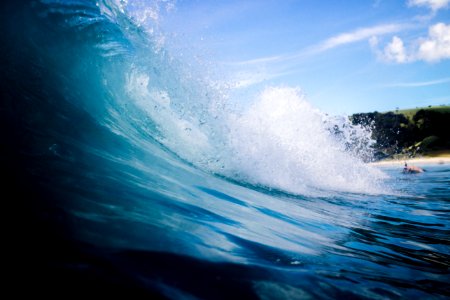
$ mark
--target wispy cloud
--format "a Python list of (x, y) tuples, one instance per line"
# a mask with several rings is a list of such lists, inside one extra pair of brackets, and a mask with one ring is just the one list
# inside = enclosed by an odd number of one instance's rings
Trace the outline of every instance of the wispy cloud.
[(225, 62), (222, 64), (228, 65), (241, 66), (258, 65), (262, 64), (275, 62), (285, 60), (286, 56), (279, 55), (277, 56), (271, 56), (263, 57), (252, 59), (240, 61), (230, 62)]
[(410, 25), (397, 22), (396, 24), (387, 24), (370, 27), (360, 28), (356, 30), (350, 32), (342, 33), (327, 39), (316, 46), (314, 48), (315, 51), (320, 52), (334, 48), (340, 46), (368, 39), (374, 36), (378, 36), (398, 32), (404, 29)]
[(248, 71), (242, 72), (236, 72), (233, 76), (233, 80), (231, 80), (231, 85), (229, 86), (236, 89), (241, 88), (246, 88), (250, 86), (256, 85), (270, 80), (292, 74), (288, 71), (284, 72), (274, 72), (252, 71)]
[(376, 8), (379, 7), (379, 6), (381, 2), (381, 0), (374, 0), (372, 4), (372, 7)]
[[(300, 59), (306, 59), (310, 57), (332, 49), (341, 46), (369, 39), (376, 36), (380, 36), (400, 31), (411, 26), (410, 24), (394, 23), (362, 28), (336, 35), (323, 41), (294, 53), (290, 53), (272, 56), (262, 57), (247, 60), (231, 62), (223, 62), (223, 64), (237, 69), (233, 76), (232, 88), (244, 88), (258, 84), (279, 77), (288, 75), (295, 71), (293, 67)], [(243, 68), (247, 69), (245, 71), (239, 70)], [(265, 68), (270, 68), (270, 72)]]
[(408, 6), (413, 6), (426, 7), (435, 12), (441, 9), (445, 9), (445, 8), (449, 7), (450, 1), (450, 0), (409, 0), (408, 2)]
[(254, 59), (242, 61), (225, 63), (229, 65), (254, 65), (272, 63), (276, 63), (297, 60), (301, 58), (309, 57), (334, 48), (348, 44), (370, 39), (371, 37), (384, 35), (401, 31), (411, 26), (411, 24), (401, 23), (394, 23), (392, 24), (387, 24), (375, 26), (356, 29), (356, 30), (336, 35), (314, 45), (301, 50), (295, 53), (284, 54), (273, 56), (262, 57)]
[(442, 84), (446, 83), (450, 83), (450, 77), (446, 77), (448, 78), (437, 79), (435, 80), (416, 82), (410, 82), (396, 83), (384, 85), (383, 87), (402, 87), (411, 88), (428, 86)]
[(414, 19), (420, 22), (425, 22), (430, 20), (434, 18), (437, 14), (439, 10), (441, 10), (449, 8), (450, 0), (408, 0), (406, 4), (410, 7), (421, 7), (428, 8), (429, 10), (429, 14), (425, 15), (421, 15), (414, 17)]

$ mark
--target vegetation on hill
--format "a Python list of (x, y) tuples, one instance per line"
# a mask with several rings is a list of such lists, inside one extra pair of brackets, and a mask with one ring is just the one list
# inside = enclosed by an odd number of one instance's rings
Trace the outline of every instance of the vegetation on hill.
[(426, 110), (444, 113), (450, 113), (450, 106), (442, 105), (438, 106), (429, 106), (425, 108), (402, 109), (400, 111), (399, 109), (395, 110), (395, 113), (398, 114), (402, 114), (410, 120), (412, 120), (415, 114), (420, 110)]
[(417, 109), (403, 110), (399, 110), (392, 112), (379, 113), (379, 112), (353, 114), (350, 118), (354, 125), (358, 124), (371, 127), (372, 131), (372, 137), (376, 142), (374, 146), (375, 154), (375, 158), (379, 159), (398, 156), (406, 156), (413, 157), (419, 154), (425, 155), (435, 151), (439, 151), (450, 150), (450, 106), (439, 106)]

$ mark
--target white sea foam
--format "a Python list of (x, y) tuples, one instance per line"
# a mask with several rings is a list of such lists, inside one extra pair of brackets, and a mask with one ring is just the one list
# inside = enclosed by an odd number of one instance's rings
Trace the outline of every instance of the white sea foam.
[[(271, 87), (264, 90), (253, 105), (246, 111), (238, 116), (230, 116), (229, 153), (225, 160), (225, 172), (232, 176), (236, 176), (251, 182), (277, 188), (296, 193), (303, 193), (317, 189), (372, 193), (379, 193), (376, 182), (383, 176), (381, 172), (363, 163), (361, 156), (361, 144), (351, 147), (356, 142), (367, 143), (369, 132), (351, 126), (348, 119), (341, 119), (331, 118), (312, 107), (298, 89), (292, 88), (275, 88)], [(340, 134), (334, 132), (334, 128), (339, 128)], [(354, 149), (359, 149), (358, 155)]]
[(146, 55), (140, 58), (142, 64), (133, 66), (128, 75), (125, 89), (133, 103), (148, 115), (159, 131), (156, 139), (184, 159), (203, 169), (239, 180), (301, 194), (312, 193), (320, 191), (341, 191), (363, 193), (379, 193), (383, 191), (379, 184), (384, 175), (381, 171), (362, 162), (370, 156), (370, 131), (350, 124), (348, 117), (330, 117), (316, 109), (309, 103), (298, 88), (282, 87), (270, 87), (263, 90), (253, 99), (238, 99), (243, 103), (252, 103), (242, 111), (228, 108), (224, 103), (226, 92), (208, 86), (208, 79), (198, 73), (196, 68), (195, 75), (175, 67), (177, 63), (164, 53), (150, 47), (141, 52)]
[[(203, 122), (193, 119), (192, 114), (181, 114), (172, 107), (170, 92), (150, 86), (148, 75), (132, 72), (127, 83), (127, 89), (137, 105), (148, 114), (161, 133), (159, 141), (183, 158), (204, 169), (243, 181), (301, 194), (327, 190), (366, 193), (380, 193), (378, 182), (383, 176), (382, 172), (362, 162), (362, 157), (367, 155), (370, 132), (351, 125), (347, 118), (330, 117), (316, 109), (309, 103), (298, 89), (273, 87), (265, 89), (245, 111), (239, 113), (224, 109), (220, 118), (208, 118), (209, 126), (203, 126)], [(200, 111), (197, 115), (205, 117), (205, 111)]]

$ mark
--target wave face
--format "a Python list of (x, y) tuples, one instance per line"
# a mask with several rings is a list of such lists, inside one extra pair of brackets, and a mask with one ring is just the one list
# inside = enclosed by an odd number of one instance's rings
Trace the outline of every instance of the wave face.
[(3, 1), (1, 5), (1, 159), (4, 184), (2, 195), (7, 213), (6, 223), (15, 227), (6, 237), (14, 262), (8, 271), (19, 291), (31, 286), (37, 293), (55, 296), (68, 289), (81, 296), (86, 293), (167, 298), (315, 298), (377, 298), (444, 297), (450, 294), (446, 285), (449, 263), (447, 238), (449, 227), (447, 195), (450, 189), (440, 187), (450, 176), (450, 171), (445, 166), (432, 168), (422, 177), (403, 177), (391, 170), (381, 171), (363, 162), (371, 159), (370, 131), (351, 125), (345, 117), (331, 117), (313, 108), (298, 88), (268, 87), (250, 99), (238, 99), (250, 105), (238, 111), (229, 101), (226, 90), (217, 87), (188, 62), (175, 59), (164, 46), (165, 36), (158, 32), (158, 21), (163, 10), (174, 6), (171, 1)]

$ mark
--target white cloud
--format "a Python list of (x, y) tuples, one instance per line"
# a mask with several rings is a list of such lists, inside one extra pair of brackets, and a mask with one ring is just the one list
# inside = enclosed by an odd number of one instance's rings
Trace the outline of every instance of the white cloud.
[(399, 37), (395, 36), (394, 36), (391, 41), (384, 49), (383, 55), (387, 60), (392, 61), (399, 63), (405, 63), (407, 60), (407, 56), (405, 50), (405, 48), (403, 42)]
[(443, 23), (439, 23), (434, 25), (429, 28), (429, 36), (425, 39), (421, 41), (419, 47), (416, 59), (421, 59), (430, 62), (435, 62), (444, 59), (450, 58), (450, 26)]
[(409, 0), (408, 3), (409, 6), (420, 6), (427, 7), (433, 11), (435, 12), (441, 9), (446, 8), (449, 6), (450, 0)]
[(400, 63), (412, 62), (421, 60), (429, 62), (438, 62), (438, 61), (450, 58), (450, 26), (443, 23), (438, 23), (428, 28), (429, 29), (427, 38), (422, 38), (412, 42), (407, 49), (402, 39), (396, 36), (393, 37), (391, 42), (385, 46), (384, 51), (378, 51), (376, 48), (378, 44), (378, 41), (376, 37), (371, 38), (370, 42), (372, 47), (379, 56), (383, 59), (389, 61)]

